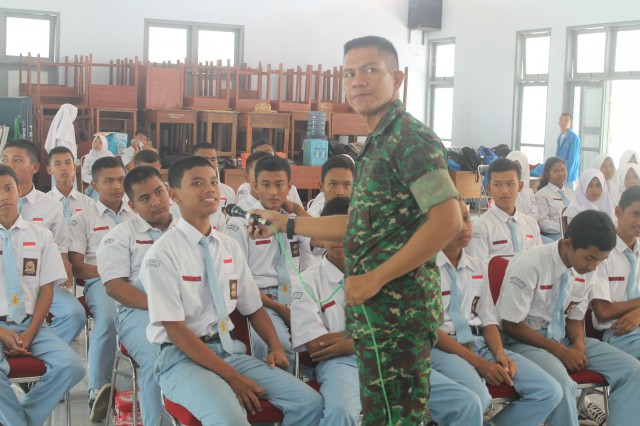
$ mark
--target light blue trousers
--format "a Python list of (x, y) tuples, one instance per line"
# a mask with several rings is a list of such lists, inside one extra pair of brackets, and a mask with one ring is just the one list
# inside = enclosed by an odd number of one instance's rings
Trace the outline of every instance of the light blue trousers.
[[(29, 349), (32, 355), (46, 363), (47, 371), (43, 376), (25, 396), (20, 403), (16, 397), (8, 379), (9, 365), (3, 352), (4, 346), (0, 341), (0, 422), (4, 425), (19, 425), (40, 426), (45, 422), (66, 392), (79, 382), (84, 375), (84, 369), (81, 360), (69, 346), (52, 332), (47, 325), (43, 324), (35, 336)], [(28, 319), (20, 325), (8, 322), (0, 322), (0, 328), (10, 329), (17, 333), (22, 333), (29, 327), (31, 319)]]
[[(215, 373), (195, 363), (175, 346), (171, 345), (161, 350), (155, 365), (155, 376), (164, 394), (171, 400), (183, 406), (202, 422), (203, 426), (234, 426), (249, 425), (245, 411), (241, 406), (234, 392), (227, 382)], [(293, 426), (318, 425), (323, 413), (323, 397), (310, 387), (290, 374), (278, 368), (272, 369), (262, 361), (245, 354), (246, 348), (241, 342), (234, 340), (234, 355), (225, 353), (219, 341), (206, 344), (210, 349), (242, 375), (252, 380), (264, 389), (264, 398), (284, 412), (283, 426)]]
[(455, 426), (482, 426), (484, 409), (480, 397), (470, 389), (454, 381), (437, 371), (433, 367), (433, 349), (431, 357), (432, 369), (430, 375), (430, 395), (428, 405), (432, 419), (440, 425)]
[(617, 348), (635, 357), (636, 358), (640, 359), (640, 328), (636, 328), (636, 329), (626, 334), (618, 336), (613, 335), (609, 330), (605, 331), (603, 337), (603, 341), (607, 342)]
[[(608, 344), (592, 338), (585, 338), (586, 355), (589, 363), (587, 368), (603, 375), (609, 384), (611, 389), (609, 409), (609, 417), (606, 423), (610, 426), (619, 426), (637, 424), (638, 420), (638, 407), (640, 407), (640, 362), (632, 356)], [(548, 418), (547, 422), (548, 426), (578, 426), (578, 417), (576, 399), (579, 395), (577, 385), (570, 377), (565, 367), (559, 359), (550, 353), (542, 349), (518, 342), (510, 338), (505, 339), (509, 349), (522, 355), (542, 368), (559, 382), (563, 390), (562, 400)], [(546, 336), (546, 329), (536, 330), (541, 334)], [(569, 342), (566, 337), (562, 343), (569, 346)]]
[(355, 426), (361, 411), (358, 370), (356, 356), (351, 354), (350, 356), (341, 356), (320, 362), (315, 368), (315, 377), (321, 387), (320, 391), (324, 400), (324, 413), (320, 426)]
[(86, 313), (82, 305), (71, 292), (63, 289), (58, 284), (54, 288), (54, 295), (52, 304), (49, 311), (54, 316), (49, 327), (55, 334), (68, 344), (69, 344), (77, 337), (84, 327), (86, 323)]
[[(285, 351), (289, 364), (288, 371), (293, 374), (295, 366), (295, 353), (293, 350), (291, 340), (291, 333), (283, 318), (273, 310), (269, 308), (265, 308), (271, 319), (280, 342)], [(268, 355), (268, 346), (256, 332), (251, 328), (252, 353), (255, 358), (262, 360)]]
[(94, 318), (94, 325), (90, 336), (88, 358), (88, 390), (99, 389), (105, 384), (110, 382), (115, 357), (116, 343), (116, 334), (114, 324), (116, 309), (114, 299), (107, 295), (106, 290), (100, 279), (87, 280), (84, 289), (84, 293), (86, 302)]

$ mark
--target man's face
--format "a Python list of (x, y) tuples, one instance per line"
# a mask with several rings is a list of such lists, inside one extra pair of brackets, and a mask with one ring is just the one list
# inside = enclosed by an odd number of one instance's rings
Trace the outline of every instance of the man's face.
[(20, 196), (20, 189), (13, 178), (8, 175), (2, 175), (0, 178), (0, 217), (11, 216), (17, 214), (17, 207)]
[(448, 246), (452, 248), (461, 249), (465, 248), (469, 245), (472, 233), (472, 224), (471, 215), (469, 211), (469, 208), (464, 201), (459, 201), (460, 209), (463, 221), (463, 227), (456, 237), (450, 242)]
[(519, 181), (516, 171), (510, 170), (502, 172), (493, 172), (490, 177), (490, 192), (496, 206), (502, 210), (509, 213), (515, 206), (519, 191), (523, 188), (523, 183)]
[(32, 162), (26, 150), (22, 148), (14, 147), (9, 147), (4, 149), (2, 156), (2, 162), (10, 167), (15, 171), (21, 186), (28, 186), (32, 181), (33, 175), (39, 171), (39, 163), (35, 162)]
[(215, 169), (218, 166), (217, 153), (215, 149), (200, 149), (193, 153), (193, 155), (194, 155), (202, 157), (207, 158), (213, 166)]
[(565, 239), (564, 244), (568, 247), (567, 254), (572, 267), (580, 274), (586, 274), (595, 271), (601, 262), (607, 259), (609, 255), (609, 251), (601, 251), (595, 246), (590, 246), (585, 249), (574, 249), (571, 245), (571, 239)]
[(286, 200), (291, 187), (291, 184), (285, 171), (261, 171), (256, 177), (256, 181), (254, 181), (254, 190), (257, 192), (259, 200), (264, 207), (269, 210), (279, 210)]
[(398, 70), (389, 69), (387, 58), (375, 47), (362, 47), (348, 51), (344, 58), (344, 84), (347, 101), (356, 113), (368, 116), (377, 114), (396, 98), (398, 90), (402, 82), (403, 74)]
[(123, 185), (125, 174), (124, 170), (120, 167), (116, 167), (114, 168), (107, 168), (103, 169), (98, 172), (97, 181), (93, 179), (92, 184), (93, 188), (99, 193), (100, 200), (104, 203), (118, 203), (123, 199), (124, 193), (124, 187)]
[(73, 159), (71, 155), (67, 153), (62, 153), (60, 154), (54, 154), (49, 160), (49, 166), (47, 166), (47, 171), (54, 179), (57, 185), (65, 186), (73, 182), (75, 174), (75, 167)]
[(552, 166), (549, 172), (549, 182), (560, 188), (562, 188), (567, 178), (567, 172), (565, 162), (559, 161)]
[(133, 195), (129, 202), (130, 207), (146, 221), (153, 226), (168, 222), (170, 215), (169, 216), (170, 201), (169, 194), (163, 182), (157, 176), (153, 176), (146, 180), (132, 185)]
[(561, 115), (559, 119), (558, 125), (563, 132), (567, 130), (571, 127), (571, 119), (566, 115)]
[(337, 197), (350, 197), (353, 184), (353, 175), (350, 169), (342, 168), (332, 168), (326, 173), (325, 178), (320, 187), (324, 194), (326, 203)]
[(618, 220), (618, 228), (622, 230), (626, 235), (636, 238), (640, 238), (640, 201), (631, 203), (624, 211), (618, 206), (615, 210), (615, 213)]
[(171, 188), (172, 197), (180, 207), (182, 214), (192, 214), (201, 217), (209, 216), (218, 210), (219, 202), (219, 193), (218, 178), (216, 172), (212, 167), (203, 166), (201, 167), (195, 167), (185, 172), (179, 188)]

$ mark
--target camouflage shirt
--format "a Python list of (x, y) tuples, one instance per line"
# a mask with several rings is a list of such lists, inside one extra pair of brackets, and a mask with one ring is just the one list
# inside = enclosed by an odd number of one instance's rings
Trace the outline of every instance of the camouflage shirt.
[[(425, 222), (431, 207), (458, 195), (447, 169), (445, 149), (435, 133), (406, 112), (402, 103), (397, 99), (389, 107), (374, 131), (369, 135), (363, 151), (356, 161), (356, 172), (349, 211), (349, 221), (344, 243), (347, 276), (370, 272), (398, 252)], [(442, 321), (442, 309), (438, 270), (434, 257), (422, 266), (386, 284), (377, 295), (365, 302), (369, 319), (378, 338), (428, 335), (433, 339)], [(366, 319), (360, 310), (347, 306), (347, 332), (351, 337), (360, 338), (369, 333)]]

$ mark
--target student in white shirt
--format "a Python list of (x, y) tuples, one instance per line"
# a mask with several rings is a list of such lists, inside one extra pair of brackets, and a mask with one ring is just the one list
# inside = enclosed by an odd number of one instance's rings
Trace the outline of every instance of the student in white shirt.
[(148, 300), (144, 289), (138, 278), (143, 258), (153, 243), (174, 226), (174, 220), (169, 212), (170, 200), (168, 190), (162, 181), (160, 173), (151, 166), (136, 166), (125, 177), (124, 186), (129, 199), (129, 206), (138, 216), (119, 225), (108, 232), (102, 240), (97, 251), (98, 271), (105, 286), (107, 294), (116, 301), (117, 309), (115, 328), (120, 340), (131, 357), (136, 361), (140, 370), (139, 383), (140, 387), (141, 409), (143, 424), (156, 425), (162, 408), (160, 389), (154, 377), (154, 366), (158, 353), (158, 346), (150, 343), (146, 338), (146, 328), (149, 323)]
[(616, 220), (612, 203), (608, 193), (604, 176), (600, 170), (596, 169), (586, 169), (580, 175), (579, 182), (574, 199), (569, 205), (563, 214), (569, 222), (579, 213), (586, 210), (594, 210), (606, 213), (614, 222)]
[(105, 418), (110, 390), (110, 382), (116, 347), (116, 335), (114, 325), (116, 311), (115, 302), (107, 293), (98, 273), (96, 253), (101, 240), (108, 231), (120, 223), (136, 217), (128, 205), (123, 203), (125, 170), (120, 160), (114, 157), (105, 157), (97, 160), (94, 164), (92, 170), (93, 177), (92, 186), (99, 195), (99, 199), (94, 206), (86, 209), (73, 217), (71, 221), (71, 243), (69, 249), (69, 255), (75, 277), (85, 280), (84, 293), (86, 302), (94, 318), (94, 326), (90, 337), (88, 357), (88, 381), (90, 413), (90, 421), (99, 421)]
[(608, 424), (612, 426), (635, 424), (637, 419), (637, 408), (640, 404), (640, 362), (630, 355), (608, 344), (595, 339), (584, 337), (584, 316), (595, 277), (593, 272), (615, 246), (615, 230), (612, 220), (604, 213), (592, 210), (587, 210), (577, 215), (569, 225), (564, 238), (556, 243), (533, 248), (515, 256), (507, 267), (497, 306), (498, 313), (501, 318), (507, 348), (526, 357), (541, 367), (559, 382), (563, 391), (563, 398), (547, 420), (549, 426), (578, 426), (578, 416), (576, 402), (578, 391), (576, 384), (569, 376), (569, 372), (576, 372), (586, 368), (602, 374), (611, 387)]
[[(302, 382), (279, 369), (289, 365), (267, 313), (263, 309), (258, 288), (253, 279), (241, 249), (232, 239), (211, 229), (210, 216), (220, 206), (217, 175), (211, 164), (202, 158), (194, 156), (176, 162), (169, 170), (169, 181), (173, 200), (179, 204), (182, 216), (177, 225), (157, 241), (149, 250), (143, 260), (140, 279), (148, 295), (150, 323), (147, 329), (147, 338), (161, 348), (155, 368), (156, 378), (164, 394), (171, 400), (184, 406), (205, 425), (248, 425), (246, 413), (255, 413), (259, 408), (259, 398), (265, 398), (284, 411), (284, 425), (316, 425), (322, 416), (322, 397)], [(248, 318), (252, 326), (269, 345), (270, 350), (264, 360), (245, 355), (246, 347), (230, 335), (234, 327), (228, 316), (236, 309)]]
[[(209, 143), (200, 143), (193, 146), (192, 153), (197, 156), (203, 157), (208, 159), (216, 170), (215, 172), (219, 174), (217, 153), (215, 147)], [(220, 206), (222, 210), (229, 204), (237, 204), (237, 198), (233, 189), (229, 186), (219, 181), (220, 193)]]
[(562, 212), (571, 202), (574, 198), (574, 194), (573, 190), (564, 186), (567, 176), (566, 166), (564, 160), (559, 157), (551, 157), (545, 161), (543, 174), (541, 175), (538, 191), (535, 193), (535, 197), (538, 209), (538, 224), (540, 228), (542, 241), (546, 244), (559, 240), (562, 236)]
[(538, 211), (533, 190), (530, 187), (530, 172), (528, 159), (524, 153), (520, 151), (513, 151), (508, 154), (506, 158), (516, 162), (521, 167), (521, 176), (520, 181), (524, 184), (518, 195), (516, 202), (516, 209), (522, 213), (527, 214), (536, 220), (538, 219)]
[(463, 218), (463, 230), (438, 254), (436, 262), (440, 271), (440, 282), (443, 302), (444, 324), (440, 327), (438, 343), (431, 353), (432, 367), (449, 378), (473, 390), (481, 400), (483, 410), (489, 407), (492, 398), (484, 382), (493, 385), (507, 384), (514, 386), (521, 398), (511, 403), (491, 419), (493, 425), (540, 425), (560, 401), (562, 394), (559, 384), (539, 367), (525, 358), (503, 348), (497, 316), (489, 286), (486, 263), (465, 253), (465, 248), (471, 239), (472, 227), (468, 206), (460, 200), (461, 211)]
[(493, 201), (492, 207), (481, 216), (476, 223), (471, 242), (467, 250), (468, 254), (487, 263), (493, 256), (508, 256), (541, 244), (539, 228), (535, 220), (531, 216), (520, 213), (516, 208), (516, 203), (519, 193), (523, 186), (520, 176), (520, 167), (513, 161), (506, 159), (498, 159), (490, 165), (487, 173), (489, 178), (489, 188)]
[(620, 185), (616, 172), (616, 168), (614, 164), (613, 159), (609, 154), (600, 154), (593, 159), (591, 167), (601, 170), (605, 178), (607, 187), (612, 203), (614, 207), (618, 205), (621, 196)]
[(344, 154), (330, 157), (322, 166), (321, 175), (321, 180), (319, 184), (320, 193), (311, 203), (308, 212), (311, 216), (319, 217), (324, 205), (334, 198), (339, 197), (350, 197), (355, 173), (355, 165), (353, 159), (349, 156)]
[(640, 358), (640, 285), (640, 275), (638, 270), (640, 247), (640, 184), (629, 188), (622, 194), (620, 202), (615, 211), (618, 221), (616, 230), (617, 236), (616, 246), (598, 269), (597, 279), (592, 292), (592, 302), (595, 329), (604, 330), (603, 340), (632, 355), (636, 358)]
[[(7, 425), (42, 425), (57, 405), (64, 394), (81, 380), (84, 374), (81, 360), (73, 350), (50, 330), (44, 322), (53, 298), (53, 287), (65, 281), (67, 277), (60, 254), (54, 242), (51, 232), (44, 228), (25, 221), (19, 214), (17, 206), (20, 195), (20, 186), (16, 172), (6, 165), (0, 164), (0, 245), (2, 252), (0, 269), (0, 346), (0, 423)], [(18, 400), (8, 380), (9, 367), (7, 357), (32, 355), (47, 364), (46, 372), (22, 400)]]

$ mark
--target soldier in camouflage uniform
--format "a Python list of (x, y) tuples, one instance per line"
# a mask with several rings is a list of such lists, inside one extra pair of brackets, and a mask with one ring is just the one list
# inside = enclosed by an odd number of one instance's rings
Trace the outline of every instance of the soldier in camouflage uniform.
[[(356, 162), (356, 172), (347, 225), (337, 217), (291, 219), (295, 233), (319, 239), (336, 239), (345, 229), (346, 276), (347, 324), (346, 333), (353, 338), (358, 359), (364, 425), (418, 425), (423, 418), (429, 395), (429, 357), (442, 321), (439, 273), (435, 263), (435, 256), (463, 226), (455, 188), (447, 171), (445, 149), (433, 132), (406, 112), (398, 97), (398, 91), (404, 76), (398, 68), (397, 52), (391, 43), (379, 37), (364, 37), (345, 44), (344, 83), (347, 99), (354, 110), (363, 115), (371, 132), (362, 153)], [(283, 231), (286, 226), (286, 217), (265, 213), (265, 217)], [(256, 231), (258, 237), (266, 229)]]

